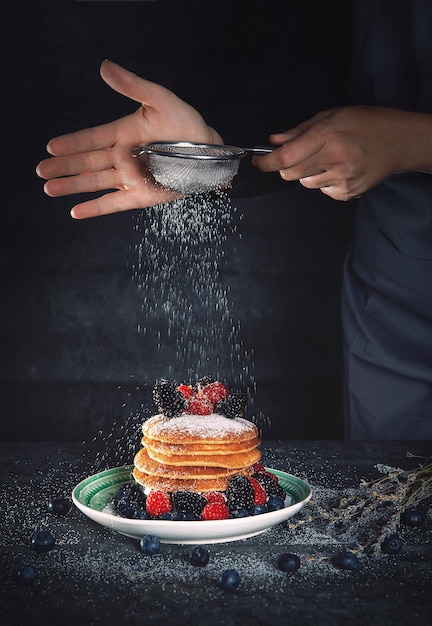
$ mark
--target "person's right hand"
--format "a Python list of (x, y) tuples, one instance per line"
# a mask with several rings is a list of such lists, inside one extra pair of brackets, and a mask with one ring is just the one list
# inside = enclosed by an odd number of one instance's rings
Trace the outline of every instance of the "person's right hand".
[(43, 188), (49, 196), (57, 197), (88, 192), (101, 192), (116, 189), (94, 199), (77, 204), (71, 211), (72, 217), (80, 219), (159, 204), (177, 198), (179, 194), (159, 187), (144, 168), (142, 160), (131, 156), (131, 148), (156, 141), (190, 141), (206, 143), (222, 143), (222, 139), (215, 130), (209, 127), (197, 111), (164, 87), (143, 79), (110, 61), (104, 61), (101, 66), (101, 77), (112, 89), (141, 104), (135, 112), (110, 123), (54, 138), (47, 144), (47, 151), (53, 156), (40, 162), (36, 171), (39, 176), (47, 180)]

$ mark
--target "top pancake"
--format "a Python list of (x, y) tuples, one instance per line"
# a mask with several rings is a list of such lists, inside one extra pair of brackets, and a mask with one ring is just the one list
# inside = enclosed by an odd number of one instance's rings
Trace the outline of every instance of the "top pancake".
[(213, 414), (204, 416), (184, 414), (171, 418), (166, 417), (162, 414), (154, 416), (145, 421), (142, 427), (143, 434), (146, 438), (173, 444), (212, 443), (216, 444), (246, 441), (258, 437), (258, 429), (253, 423), (242, 418), (227, 418), (219, 414)]

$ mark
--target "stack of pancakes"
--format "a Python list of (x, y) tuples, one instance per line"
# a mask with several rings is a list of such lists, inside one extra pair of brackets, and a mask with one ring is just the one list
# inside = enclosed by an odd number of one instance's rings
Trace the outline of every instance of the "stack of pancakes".
[(183, 414), (177, 417), (169, 418), (162, 415), (153, 416), (143, 424), (142, 448), (135, 456), (133, 474), (136, 482), (148, 489), (158, 489), (170, 492), (182, 490), (200, 492), (226, 490), (230, 478), (236, 474), (251, 475), (252, 465), (260, 460), (258, 429), (254, 424), (242, 418), (229, 419), (219, 414), (203, 415)]

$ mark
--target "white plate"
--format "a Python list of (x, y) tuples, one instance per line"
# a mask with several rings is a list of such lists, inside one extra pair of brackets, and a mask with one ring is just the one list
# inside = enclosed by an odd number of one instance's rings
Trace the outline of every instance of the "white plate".
[(87, 516), (94, 521), (129, 537), (138, 539), (147, 534), (158, 536), (163, 543), (187, 544), (205, 544), (220, 543), (243, 539), (262, 533), (298, 513), (310, 499), (312, 494), (310, 486), (299, 478), (278, 470), (265, 468), (278, 477), (279, 483), (292, 499), (292, 504), (280, 510), (242, 518), (208, 521), (139, 520), (124, 518), (106, 510), (121, 484), (133, 481), (132, 472), (133, 466), (124, 466), (107, 470), (89, 477), (81, 482), (73, 489), (72, 498), (75, 505)]

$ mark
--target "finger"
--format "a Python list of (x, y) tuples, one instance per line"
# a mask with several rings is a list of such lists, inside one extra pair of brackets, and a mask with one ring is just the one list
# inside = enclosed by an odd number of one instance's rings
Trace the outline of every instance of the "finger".
[(152, 206), (171, 201), (179, 197), (179, 194), (163, 189), (154, 187), (149, 189), (145, 196), (142, 194), (137, 194), (127, 190), (123, 190), (112, 192), (98, 198), (78, 204), (71, 209), (71, 216), (76, 219), (85, 219), (130, 210)]
[(37, 175), (45, 179), (49, 179), (80, 174), (85, 172), (96, 171), (112, 168), (114, 164), (111, 151), (107, 150), (101, 151), (94, 151), (74, 154), (63, 157), (56, 157), (47, 159), (40, 162), (36, 169)]
[(311, 189), (319, 189), (323, 187), (333, 186), (334, 180), (329, 173), (326, 171), (318, 174), (299, 178), (299, 182), (305, 187)]
[(165, 99), (173, 96), (172, 92), (157, 84), (142, 78), (111, 61), (106, 60), (101, 64), (100, 73), (102, 78), (110, 87), (119, 93), (129, 98), (146, 106), (154, 107), (160, 104), (161, 99)]
[(319, 113), (312, 118), (303, 122), (297, 126), (287, 131), (280, 133), (275, 133), (269, 136), (270, 142), (275, 145), (280, 145), (296, 138), (305, 132), (311, 127), (319, 121), (328, 117), (334, 112), (334, 108), (329, 110), (326, 110)]
[(57, 178), (47, 181), (44, 186), (44, 190), (46, 194), (52, 197), (58, 197), (72, 194), (94, 192), (112, 189), (121, 189), (123, 186), (118, 178), (118, 172), (114, 169), (110, 169), (99, 172), (94, 172), (62, 178)]
[[(311, 173), (310, 168), (317, 165), (310, 159), (320, 152), (324, 145), (324, 140), (316, 135), (312, 135), (309, 133), (303, 133), (296, 138), (283, 144), (281, 147), (277, 148), (267, 155), (253, 158), (253, 163), (261, 170), (267, 172), (272, 172), (286, 170), (302, 164), (303, 168), (297, 169), (293, 175), (297, 179)], [(290, 181), (295, 178), (289, 178)]]
[(99, 126), (85, 129), (57, 137), (50, 140), (46, 148), (49, 153), (54, 156), (65, 156), (81, 152), (85, 152), (105, 149), (110, 147), (115, 144), (117, 126), (116, 121)]

